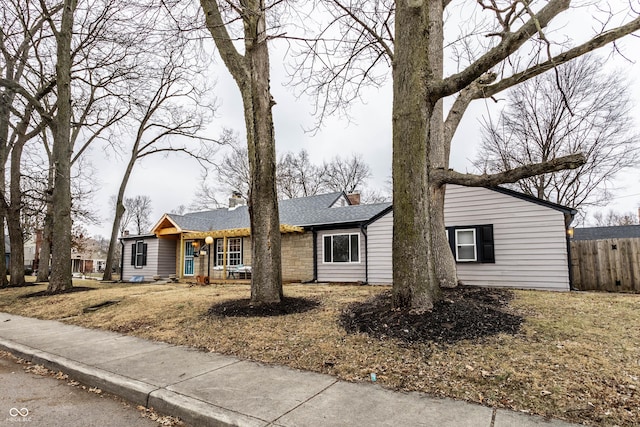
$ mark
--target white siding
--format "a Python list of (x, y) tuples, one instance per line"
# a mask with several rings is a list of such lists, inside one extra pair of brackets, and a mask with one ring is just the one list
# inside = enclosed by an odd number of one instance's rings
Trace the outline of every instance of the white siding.
[[(569, 287), (569, 276), (564, 215), (560, 211), (485, 188), (474, 188), (448, 185), (445, 200), (445, 226), (468, 226), (493, 224), (495, 255), (495, 263), (457, 263), (458, 278), (461, 282), (472, 285), (568, 291)], [(369, 249), (369, 283), (392, 283), (391, 251), (393, 216), (389, 213), (368, 226), (367, 232)]]
[(563, 212), (484, 188), (472, 188), (452, 185), (448, 185), (445, 200), (445, 226), (456, 226), (494, 224), (495, 264), (457, 263), (458, 278), (464, 283), (479, 285), (569, 291), (569, 276), (565, 225)]
[[(153, 276), (158, 274), (158, 262), (159, 256), (158, 252), (159, 248), (159, 239), (152, 237), (146, 237), (139, 239), (124, 240), (124, 251), (123, 264), (122, 281), (129, 281), (134, 276), (144, 276), (144, 281), (153, 281)], [(147, 264), (141, 268), (135, 268), (131, 263), (132, 245), (141, 240), (147, 244)]]
[[(354, 282), (365, 281), (365, 247), (364, 238), (358, 227), (351, 229), (324, 230), (317, 233), (317, 280), (321, 282)], [(360, 262), (356, 263), (324, 263), (323, 246), (324, 236), (328, 235), (343, 234), (352, 234), (355, 233), (359, 234), (359, 239), (360, 253), (359, 258)]]
[(347, 197), (343, 194), (329, 207), (341, 207), (348, 206), (350, 203), (348, 197)]
[[(164, 238), (158, 238), (158, 253), (156, 271), (156, 275), (166, 278), (170, 275), (176, 275), (176, 240)], [(149, 256), (148, 258), (148, 264), (149, 262)]]
[(368, 226), (367, 231), (368, 257), (368, 280), (370, 284), (392, 284), (392, 241), (393, 219), (393, 213), (389, 212)]

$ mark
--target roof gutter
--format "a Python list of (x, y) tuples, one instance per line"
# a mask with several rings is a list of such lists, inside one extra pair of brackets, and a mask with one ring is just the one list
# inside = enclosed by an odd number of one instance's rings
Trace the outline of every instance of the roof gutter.
[(364, 237), (364, 246), (365, 268), (365, 280), (363, 284), (368, 284), (368, 266), (369, 268), (368, 261), (368, 241), (367, 228), (366, 224), (361, 224), (360, 229)]
[[(120, 240), (121, 248), (120, 267), (120, 282), (124, 281), (123, 280), (124, 270), (124, 250), (125, 248), (123, 239), (118, 239)], [(107, 268), (111, 269), (113, 267), (111, 266), (107, 266)]]
[(567, 254), (568, 273), (569, 289), (570, 291), (574, 291), (579, 290), (574, 287), (574, 279), (572, 265), (571, 237), (569, 233), (569, 228), (574, 218), (578, 211), (572, 208), (569, 213), (565, 213), (564, 217), (565, 219), (565, 231)]

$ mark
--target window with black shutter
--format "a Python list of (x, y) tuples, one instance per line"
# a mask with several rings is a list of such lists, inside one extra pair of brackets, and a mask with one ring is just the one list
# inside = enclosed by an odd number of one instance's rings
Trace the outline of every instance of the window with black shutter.
[(131, 245), (131, 264), (136, 268), (141, 268), (147, 264), (147, 251), (148, 245), (142, 241), (138, 241)]
[(471, 262), (480, 263), (495, 263), (495, 257), (493, 228), (493, 224), (479, 225), (455, 226), (446, 228), (449, 244), (455, 259), (456, 263), (467, 263)]

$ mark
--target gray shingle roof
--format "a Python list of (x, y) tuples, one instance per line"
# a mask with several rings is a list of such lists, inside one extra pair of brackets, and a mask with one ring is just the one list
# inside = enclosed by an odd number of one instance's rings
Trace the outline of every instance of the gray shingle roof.
[[(332, 225), (367, 222), (391, 206), (391, 203), (337, 207), (329, 207), (344, 193), (336, 192), (315, 196), (293, 199), (281, 200), (279, 203), (280, 223), (297, 226), (313, 226)], [(250, 224), (247, 206), (240, 206), (230, 210), (225, 208), (209, 211), (190, 213), (183, 215), (167, 214), (181, 229), (191, 231), (200, 231), (221, 230), (237, 228), (248, 228)]]
[(585, 228), (575, 228), (574, 231), (573, 240), (595, 240), (621, 238), (640, 238), (640, 225), (630, 225), (626, 226), (591, 227)]

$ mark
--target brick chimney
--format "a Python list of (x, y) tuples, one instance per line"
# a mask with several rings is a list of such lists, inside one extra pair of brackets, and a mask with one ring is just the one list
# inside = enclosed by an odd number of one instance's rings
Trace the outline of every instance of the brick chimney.
[(246, 203), (240, 192), (234, 191), (229, 199), (229, 210), (234, 209), (239, 206), (245, 205)]
[(360, 205), (360, 193), (358, 192), (351, 192), (353, 193), (349, 193), (347, 196), (352, 206), (353, 205)]

